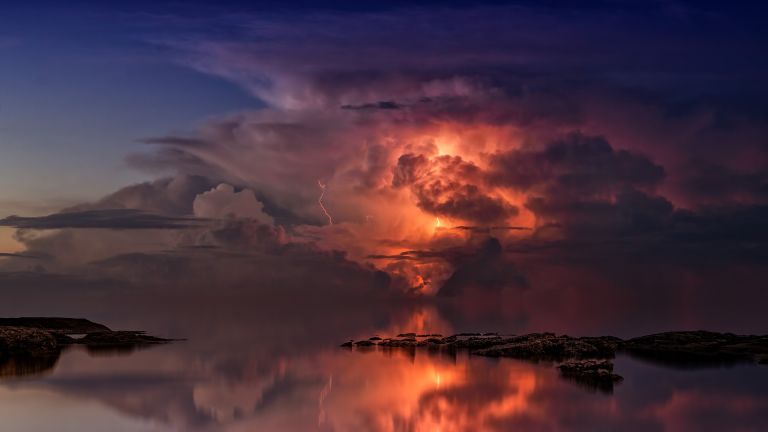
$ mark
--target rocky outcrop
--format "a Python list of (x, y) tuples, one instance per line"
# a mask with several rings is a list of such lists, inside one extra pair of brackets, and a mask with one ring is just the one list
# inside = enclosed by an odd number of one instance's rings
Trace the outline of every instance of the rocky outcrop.
[(622, 381), (624, 379), (620, 375), (613, 373), (613, 363), (607, 360), (601, 360), (591, 359), (589, 360), (570, 360), (563, 363), (558, 366), (561, 376), (583, 386), (588, 388), (605, 392), (612, 392), (614, 384)]
[[(0, 376), (18, 376), (39, 373), (53, 367), (64, 349), (72, 345), (83, 345), (91, 352), (116, 351), (129, 351), (142, 347), (171, 342), (171, 340), (151, 336), (139, 331), (112, 331), (106, 326), (83, 319), (32, 317), (34, 318), (0, 318)], [(70, 335), (85, 335), (79, 338)]]
[(561, 361), (576, 358), (614, 358), (617, 347), (622, 343), (620, 339), (612, 337), (583, 337), (577, 338), (563, 335), (559, 336), (552, 333), (536, 333), (505, 339), (500, 339), (498, 343), (486, 348), (473, 351), (472, 354), (497, 357), (510, 357), (523, 359)]
[(60, 349), (57, 338), (48, 331), (33, 328), (15, 327), (5, 326), (0, 328), (0, 357), (21, 356), (40, 357), (56, 355)]
[(662, 363), (688, 365), (701, 365), (740, 362), (759, 362), (768, 355), (768, 336), (742, 335), (704, 331), (680, 331), (655, 334), (630, 339), (624, 342), (623, 349), (631, 355), (650, 360), (654, 360)]
[(0, 318), (0, 327), (8, 326), (30, 328), (44, 330), (66, 334), (85, 334), (94, 332), (111, 331), (107, 326), (90, 321), (86, 319), (78, 318), (44, 317), (21, 317), (19, 318)]

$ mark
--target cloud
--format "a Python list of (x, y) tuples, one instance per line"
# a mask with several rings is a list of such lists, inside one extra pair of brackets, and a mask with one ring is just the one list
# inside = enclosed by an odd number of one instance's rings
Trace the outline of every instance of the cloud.
[(393, 101), (379, 101), (374, 103), (367, 103), (355, 105), (349, 104), (341, 106), (341, 109), (352, 110), (395, 110), (403, 108), (403, 105)]
[(103, 210), (92, 210), (65, 212), (38, 217), (30, 217), (10, 216), (0, 220), (0, 225), (22, 229), (35, 229), (39, 230), (73, 228), (91, 229), (95, 228), (121, 230), (142, 229), (181, 229), (199, 227), (203, 220), (187, 217), (172, 217), (156, 215), (132, 209), (105, 209)]
[(34, 260), (39, 259), (43, 259), (50, 258), (45, 256), (20, 253), (8, 253), (0, 252), (0, 258), (11, 258), (32, 259)]
[[(705, 252), (696, 251), (696, 240), (714, 246), (707, 259), (729, 265), (750, 250), (763, 257), (762, 230), (754, 219), (762, 214), (765, 118), (758, 108), (767, 100), (754, 75), (766, 67), (760, 46), (732, 23), (687, 4), (683, 18), (656, 4), (640, 15), (627, 5), (607, 4), (573, 10), (567, 17), (555, 9), (526, 2), (518, 5), (470, 5), (460, 8), (388, 8), (379, 12), (247, 14), (230, 14), (189, 21), (155, 19), (165, 37), (152, 40), (179, 64), (235, 82), (267, 105), (263, 108), (210, 118), (194, 134), (166, 134), (144, 140), (146, 151), (127, 158), (132, 167), (174, 177), (127, 187), (99, 201), (67, 209), (72, 212), (130, 209), (169, 219), (155, 224), (185, 224), (192, 215), (215, 219), (198, 228), (120, 237), (121, 233), (65, 232), (55, 238), (30, 238), (29, 231), (18, 233), (32, 250), (59, 256), (74, 248), (89, 262), (109, 260), (109, 251), (97, 249), (107, 239), (117, 245), (113, 256), (211, 251), (239, 256), (250, 252), (275, 256), (312, 248), (388, 272), (392, 282), (407, 291), (426, 287), (432, 295), (448, 280), (456, 293), (462, 285), (514, 285), (527, 270), (520, 259), (570, 256), (586, 261), (612, 255), (634, 257), (650, 251), (672, 261), (704, 259)], [(685, 19), (712, 30), (691, 45)], [(701, 169), (680, 168), (695, 150)], [(331, 226), (317, 202), (324, 184), (323, 203), (335, 222)], [(748, 240), (738, 223), (759, 234)], [(15, 219), (16, 225), (45, 223)]]
[[(212, 180), (202, 176), (181, 174), (148, 182), (127, 186), (93, 203), (86, 203), (70, 207), (65, 211), (72, 212), (95, 210), (103, 210), (112, 211), (116, 209), (128, 209), (163, 215), (182, 216), (191, 216), (193, 212), (193, 202), (196, 196), (216, 186)], [(119, 216), (119, 211), (114, 213)]]
[(696, 201), (709, 204), (718, 203), (742, 203), (746, 204), (757, 203), (765, 204), (768, 200), (768, 167), (754, 170), (741, 170), (715, 163), (692, 163), (683, 168), (687, 175), (681, 181), (681, 186), (686, 196), (693, 197)]
[(490, 178), (492, 183), (523, 190), (541, 190), (545, 193), (552, 193), (580, 197), (588, 197), (599, 196), (625, 187), (644, 187), (658, 185), (665, 175), (665, 169), (651, 161), (648, 157), (624, 150), (615, 150), (603, 137), (596, 137), (575, 133), (565, 138), (551, 143), (541, 150), (512, 150), (493, 155), (491, 159)]
[(252, 219), (264, 224), (272, 225), (274, 222), (273, 218), (264, 213), (264, 205), (255, 198), (253, 191), (246, 189), (238, 192), (230, 185), (223, 183), (215, 188), (196, 196), (193, 203), (193, 211), (196, 216), (202, 218), (243, 218)]

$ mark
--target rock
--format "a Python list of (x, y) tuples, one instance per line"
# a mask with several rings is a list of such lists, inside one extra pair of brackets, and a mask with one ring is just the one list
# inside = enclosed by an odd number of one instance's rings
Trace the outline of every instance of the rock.
[[(70, 345), (79, 344), (95, 349), (102, 348), (121, 348), (132, 349), (138, 347), (169, 342), (170, 340), (147, 335), (143, 332), (137, 331), (111, 331), (105, 326), (83, 319), (30, 317), (31, 318), (0, 318), (0, 339), (0, 359), (18, 358), (23, 359), (36, 358), (41, 359), (58, 357), (62, 349)], [(76, 339), (67, 335), (85, 333), (84, 337)], [(23, 361), (17, 364), (32, 364)], [(6, 363), (6, 370), (12, 367)]]
[(463, 348), (468, 349), (473, 352), (479, 350), (499, 345), (499, 344), (504, 343), (505, 339), (503, 339), (499, 336), (475, 336), (464, 339), (458, 337), (453, 344), (456, 348)]
[(351, 348), (353, 345), (353, 341), (351, 340), (349, 341), (344, 343), (340, 345), (340, 347)]
[[(142, 347), (170, 342), (173, 340), (146, 335), (139, 331), (111, 331), (105, 326), (83, 319), (31, 317), (33, 318), (0, 318), (0, 355), (0, 377), (36, 375), (51, 370), (64, 349), (75, 344), (84, 345), (90, 353), (117, 352), (126, 352)], [(84, 337), (77, 339), (67, 335), (85, 333)], [(10, 327), (9, 323), (16, 324)]]
[(557, 361), (576, 358), (614, 358), (616, 349), (622, 340), (611, 337), (602, 337), (596, 338), (590, 337), (576, 338), (568, 336), (557, 336), (552, 333), (534, 333), (505, 339), (498, 337), (492, 346), (472, 351), (473, 354), (485, 356), (500, 357), (510, 357), (534, 360), (553, 360)]
[(634, 356), (669, 364), (677, 364), (689, 366), (727, 363), (743, 361), (759, 361), (760, 357), (768, 355), (768, 336), (740, 335), (703, 331), (683, 331), (654, 334), (630, 339), (623, 344), (623, 350)]
[(104, 331), (99, 332), (89, 333), (81, 339), (75, 339), (75, 343), (90, 346), (137, 346), (168, 343), (173, 340), (146, 335), (143, 331)]
[(400, 333), (402, 334), (398, 334), (397, 337), (411, 337), (415, 338), (416, 337), (416, 333)]
[(33, 328), (0, 326), (0, 358), (21, 356), (30, 357), (42, 357), (57, 356), (61, 348), (55, 337), (48, 331)]
[(358, 347), (368, 347), (377, 345), (376, 343), (371, 341), (372, 340), (362, 340), (354, 343), (355, 346)]
[(558, 366), (562, 376), (588, 388), (599, 390), (605, 392), (612, 392), (614, 384), (622, 381), (624, 379), (620, 375), (613, 373), (613, 364), (607, 360), (571, 360)]
[(95, 323), (86, 319), (76, 318), (44, 317), (22, 317), (18, 318), (0, 318), (0, 326), (5, 326), (31, 328), (53, 331), (65, 334), (84, 334), (93, 332), (110, 331), (109, 328), (101, 324)]
[(382, 338), (377, 336), (376, 336), (369, 338), (369, 340), (374, 341), (378, 341), (382, 340)]
[(415, 338), (409, 338), (405, 339), (396, 339), (386, 340), (378, 344), (383, 347), (397, 348), (400, 347), (412, 347), (416, 346), (416, 342)]

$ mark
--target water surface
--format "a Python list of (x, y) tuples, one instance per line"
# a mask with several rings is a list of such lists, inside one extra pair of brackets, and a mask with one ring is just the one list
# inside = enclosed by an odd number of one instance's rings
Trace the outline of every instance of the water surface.
[[(79, 346), (68, 350), (53, 364), (32, 365), (19, 374), (6, 373), (0, 382), (0, 413), (4, 430), (21, 431), (398, 431), (603, 431), (679, 431), (768, 430), (768, 367), (749, 365), (715, 368), (672, 368), (622, 356), (616, 359), (616, 371), (626, 377), (610, 394), (562, 379), (553, 364), (489, 358), (420, 349), (343, 349), (337, 346), (349, 336), (391, 334), (406, 329), (448, 332), (452, 324), (430, 309), (418, 307), (380, 314), (363, 308), (342, 318), (322, 314), (290, 313), (290, 309), (256, 310), (248, 307), (217, 310), (214, 306), (163, 317), (144, 317), (148, 326), (161, 335), (187, 335), (188, 341), (127, 353), (90, 353)], [(124, 318), (124, 326), (133, 319)]]

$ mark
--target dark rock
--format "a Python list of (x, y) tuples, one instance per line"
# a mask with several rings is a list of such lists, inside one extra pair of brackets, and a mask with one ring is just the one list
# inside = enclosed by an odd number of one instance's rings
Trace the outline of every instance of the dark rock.
[(390, 347), (394, 348), (399, 347), (412, 347), (416, 346), (416, 342), (415, 338), (408, 338), (406, 339), (396, 339), (386, 340), (380, 343), (380, 346), (385, 347)]
[(60, 350), (60, 346), (55, 337), (49, 332), (39, 329), (19, 327), (6, 327), (0, 327), (0, 357), (22, 356), (35, 357), (56, 356)]
[(374, 346), (377, 344), (376, 343), (369, 340), (362, 340), (354, 343), (355, 346), (358, 347), (367, 347)]
[(472, 352), (477, 355), (497, 357), (510, 357), (535, 360), (553, 360), (558, 361), (576, 358), (614, 358), (616, 350), (621, 341), (617, 338), (612, 337), (584, 338), (576, 338), (568, 336), (557, 336), (552, 333), (535, 333), (506, 339), (502, 338), (494, 339), (495, 343), (489, 347), (479, 349)]
[(416, 337), (416, 333), (400, 333), (402, 334), (398, 334), (397, 337), (411, 337), (415, 338)]
[(625, 351), (634, 356), (671, 365), (690, 366), (700, 365), (704, 366), (745, 361), (759, 361), (760, 357), (768, 355), (768, 336), (738, 335), (730, 333), (720, 333), (705, 331), (685, 331), (681, 332), (668, 332), (639, 337), (628, 340), (622, 345)]
[(99, 332), (89, 333), (82, 338), (75, 340), (75, 343), (90, 346), (137, 346), (159, 344), (167, 343), (173, 341), (169, 339), (165, 339), (147, 335), (143, 332), (137, 331), (103, 331)]
[(607, 360), (571, 360), (558, 366), (561, 376), (588, 388), (606, 392), (612, 392), (614, 384), (624, 380), (621, 376), (613, 373), (613, 364)]
[(499, 336), (475, 336), (464, 339), (458, 339), (452, 344), (457, 348), (465, 348), (473, 351), (496, 346), (505, 342), (506, 341)]
[(86, 319), (74, 318), (46, 317), (22, 317), (18, 318), (0, 318), (0, 326), (4, 326), (32, 328), (58, 332), (65, 334), (84, 334), (93, 332), (110, 331), (109, 328), (101, 324), (95, 323)]
[(353, 346), (353, 341), (351, 340), (349, 341), (344, 343), (340, 345), (341, 347), (350, 348)]
[[(0, 331), (0, 377), (33, 375), (42, 373), (53, 368), (63, 349), (74, 344), (85, 345), (89, 353), (126, 352), (142, 347), (169, 342), (172, 340), (150, 336), (138, 331), (111, 331), (105, 326), (82, 319), (56, 318), (10, 318), (0, 319)], [(67, 335), (86, 333), (84, 337), (77, 339)], [(9, 323), (18, 324), (15, 326), (6, 325)]]
[(458, 338), (456, 335), (451, 335), (453, 336), (450, 336), (442, 338), (442, 343), (445, 344), (450, 344), (455, 343)]
[(382, 340), (382, 338), (377, 336), (376, 336), (369, 338), (369, 340), (374, 341), (378, 341)]

